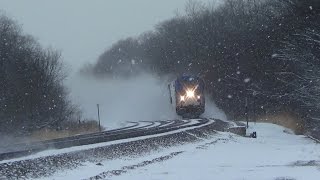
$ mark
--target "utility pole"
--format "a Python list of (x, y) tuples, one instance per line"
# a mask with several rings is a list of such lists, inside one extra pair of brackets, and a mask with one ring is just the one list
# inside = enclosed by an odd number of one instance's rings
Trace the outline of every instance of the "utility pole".
[(98, 115), (99, 127), (99, 132), (101, 132), (101, 126), (100, 119), (100, 115), (99, 104), (97, 104)]

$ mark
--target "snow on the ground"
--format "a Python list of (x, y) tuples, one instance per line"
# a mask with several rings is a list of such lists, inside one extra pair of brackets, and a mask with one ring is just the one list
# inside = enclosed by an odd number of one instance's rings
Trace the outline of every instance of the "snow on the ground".
[(114, 175), (106, 178), (119, 180), (126, 179), (144, 179), (148, 180), (165, 179), (170, 179), (174, 180), (178, 179), (193, 180), (199, 179), (203, 180), (208, 179), (241, 179), (258, 180), (294, 179), (298, 179), (318, 180), (320, 176), (320, 145), (309, 139), (289, 133), (282, 127), (272, 124), (259, 123), (255, 124), (250, 124), (249, 132), (257, 131), (257, 139), (241, 137), (233, 134), (220, 132), (211, 138), (197, 143), (180, 146), (155, 152), (139, 158), (130, 158), (108, 161), (102, 161), (100, 166), (92, 163), (87, 163), (83, 166), (77, 169), (60, 172), (53, 177), (47, 179), (80, 179), (92, 177), (104, 172), (124, 169), (123, 167), (139, 164), (144, 161), (150, 161), (158, 157), (169, 155), (170, 153), (183, 151), (182, 153), (170, 159), (154, 163), (131, 170), (125, 168), (125, 172), (118, 176)]

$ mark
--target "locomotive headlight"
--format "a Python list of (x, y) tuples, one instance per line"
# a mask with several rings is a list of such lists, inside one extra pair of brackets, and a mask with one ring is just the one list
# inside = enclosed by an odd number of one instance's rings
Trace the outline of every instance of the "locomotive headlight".
[(194, 91), (190, 90), (188, 90), (187, 89), (186, 94), (188, 98), (193, 98), (194, 96)]
[(185, 97), (184, 96), (180, 96), (180, 101), (184, 101), (185, 99)]

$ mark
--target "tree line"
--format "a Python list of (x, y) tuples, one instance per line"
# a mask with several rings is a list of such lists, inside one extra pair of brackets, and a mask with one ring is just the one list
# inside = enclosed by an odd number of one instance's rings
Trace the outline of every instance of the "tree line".
[(64, 69), (60, 52), (49, 48), (43, 48), (32, 36), (24, 34), (20, 25), (16, 22), (4, 14), (0, 14), (0, 103), (0, 132), (4, 133), (25, 134), (44, 127), (58, 128), (61, 122), (68, 120), (75, 110), (72, 104), (68, 101), (67, 92), (63, 85), (63, 80), (66, 75)]
[(160, 75), (190, 73), (201, 75), (206, 82), (207, 89), (217, 104), (221, 108), (232, 118), (239, 118), (244, 117), (246, 100), (252, 112), (257, 115), (287, 111), (292, 111), (301, 116), (308, 116), (312, 114), (317, 114), (320, 100), (318, 91), (319, 87), (319, 63), (320, 3), (316, 0), (225, 0), (222, 5), (217, 6), (213, 3), (206, 4), (194, 1), (188, 1), (184, 13), (178, 14), (174, 17), (158, 24), (153, 31), (146, 32), (137, 37), (129, 37), (114, 44), (100, 56), (96, 63), (82, 69), (82, 73), (88, 73), (97, 76), (131, 76), (139, 73), (143, 70)]

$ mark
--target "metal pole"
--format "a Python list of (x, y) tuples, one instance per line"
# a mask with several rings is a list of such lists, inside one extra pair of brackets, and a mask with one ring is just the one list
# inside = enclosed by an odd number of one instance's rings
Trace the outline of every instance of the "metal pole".
[(248, 122), (248, 101), (246, 96), (245, 101), (245, 112), (246, 116), (247, 128), (249, 127)]
[(99, 127), (99, 132), (101, 132), (101, 126), (100, 121), (100, 117), (99, 104), (97, 104), (98, 115)]
[(254, 94), (253, 105), (254, 103), (253, 108), (253, 114), (254, 122), (256, 125), (256, 94)]

